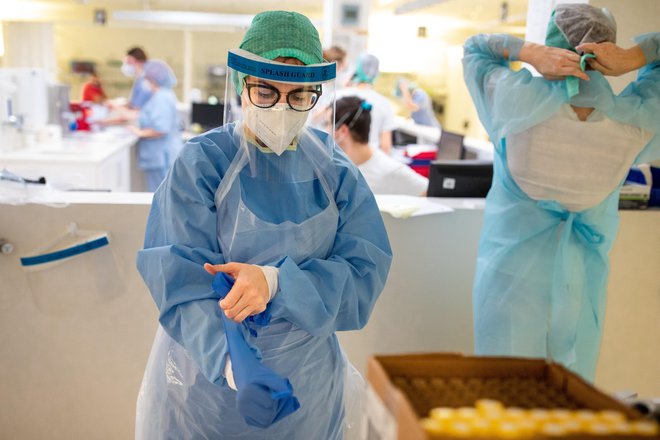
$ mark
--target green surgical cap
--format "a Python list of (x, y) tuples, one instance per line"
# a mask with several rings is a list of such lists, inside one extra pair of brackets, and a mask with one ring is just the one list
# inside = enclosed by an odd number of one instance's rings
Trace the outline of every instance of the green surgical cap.
[(278, 11), (266, 11), (256, 15), (253, 20), (239, 47), (264, 58), (272, 60), (278, 57), (292, 57), (298, 59), (306, 65), (323, 63), (322, 47), (317, 30), (307, 17), (296, 12)]
[[(280, 11), (266, 11), (254, 16), (251, 25), (240, 44), (239, 48), (247, 51), (266, 59), (273, 60), (279, 57), (289, 57), (296, 58), (306, 65), (324, 63), (321, 43), (317, 30), (307, 17), (296, 12)], [(246, 75), (236, 71), (232, 77), (232, 81), (237, 92), (240, 96), (243, 87), (242, 80)]]

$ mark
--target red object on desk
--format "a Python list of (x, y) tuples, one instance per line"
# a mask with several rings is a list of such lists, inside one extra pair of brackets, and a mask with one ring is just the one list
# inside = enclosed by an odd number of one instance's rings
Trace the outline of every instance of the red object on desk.
[(410, 150), (406, 149), (405, 156), (410, 158), (412, 161), (408, 164), (410, 168), (419, 174), (423, 176), (428, 178), (429, 174), (430, 166), (430, 162), (436, 159), (437, 148), (428, 148), (430, 149), (417, 152), (413, 155), (409, 154), (410, 151), (416, 151), (411, 149)]
[(88, 121), (88, 118), (91, 114), (91, 109), (89, 103), (83, 102), (70, 102), (69, 106), (71, 111), (75, 114), (76, 130), (90, 131), (91, 127)]

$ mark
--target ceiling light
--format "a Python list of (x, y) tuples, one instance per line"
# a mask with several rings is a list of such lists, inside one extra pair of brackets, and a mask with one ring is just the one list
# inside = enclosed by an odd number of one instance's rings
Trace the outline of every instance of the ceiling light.
[(112, 19), (115, 21), (128, 21), (176, 25), (211, 26), (227, 26), (242, 27), (246, 28), (250, 26), (254, 15), (240, 14), (228, 14), (182, 11), (139, 11), (121, 10), (112, 12)]
[(437, 5), (449, 1), (447, 0), (412, 0), (401, 5), (395, 8), (394, 13), (397, 14), (403, 14), (417, 10), (427, 8), (431, 6)]

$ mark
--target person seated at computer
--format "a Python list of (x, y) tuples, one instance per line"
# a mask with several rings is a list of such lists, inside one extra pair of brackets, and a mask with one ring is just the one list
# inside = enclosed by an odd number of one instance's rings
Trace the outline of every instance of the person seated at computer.
[(368, 143), (371, 123), (371, 115), (372, 107), (370, 103), (356, 96), (347, 96), (336, 101), (335, 141), (347, 155), (358, 167), (374, 194), (394, 194), (420, 196), (425, 196), (428, 186), (428, 179), (420, 175), (404, 164), (389, 156), (381, 150), (371, 148)]

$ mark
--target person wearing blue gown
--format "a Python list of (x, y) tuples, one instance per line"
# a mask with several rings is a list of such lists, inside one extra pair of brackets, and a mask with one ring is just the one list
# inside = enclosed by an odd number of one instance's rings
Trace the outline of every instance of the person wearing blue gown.
[(136, 110), (141, 109), (151, 96), (153, 92), (144, 76), (144, 66), (148, 60), (147, 55), (143, 49), (139, 47), (131, 47), (126, 53), (125, 60), (121, 67), (122, 73), (128, 77), (134, 78), (134, 82), (130, 94), (128, 101), (129, 108)]
[[(475, 350), (477, 354), (543, 357), (562, 363), (590, 381), (594, 379), (602, 334), (609, 263), (608, 254), (618, 231), (618, 194), (631, 165), (660, 158), (660, 33), (638, 36), (636, 46), (625, 50), (615, 44), (616, 26), (613, 17), (606, 11), (584, 4), (558, 4), (548, 26), (546, 45), (535, 44), (507, 35), (475, 35), (464, 43), (464, 77), (481, 119), (495, 147), (493, 186), (487, 196), (473, 291)], [(637, 79), (616, 95), (603, 75), (618, 75), (639, 69)], [(529, 69), (511, 70), (508, 62), (518, 60), (531, 64), (543, 77), (533, 76)]]
[[(236, 120), (189, 140), (162, 185), (156, 191), (147, 225), (144, 247), (138, 254), (137, 266), (159, 310), (159, 326), (138, 398), (136, 439), (201, 439), (338, 440), (344, 438), (349, 415), (360, 415), (348, 407), (360, 391), (360, 376), (343, 355), (335, 332), (361, 329), (366, 324), (385, 283), (393, 255), (376, 201), (360, 173), (328, 134), (304, 125), (320, 94), (331, 93), (334, 64), (324, 63), (318, 33), (308, 18), (295, 12), (268, 11), (256, 15), (239, 48), (229, 51), (227, 90), (240, 94), (243, 120)], [(244, 337), (266, 368), (289, 380), (301, 407), (268, 427), (250, 426), (236, 410), (237, 395), (230, 353), (224, 333), (222, 314), (243, 327)], [(233, 279), (233, 286), (221, 302), (212, 287), (213, 274), (226, 273)], [(270, 313), (270, 323), (253, 331), (245, 320), (266, 310)]]
[(176, 83), (176, 78), (170, 67), (164, 62), (160, 60), (152, 60), (146, 62), (144, 66), (144, 79), (152, 90), (152, 94), (139, 111), (138, 116), (138, 126), (134, 131), (139, 138), (138, 145), (138, 167), (145, 172), (147, 190), (152, 193), (158, 188), (182, 147), (181, 132), (176, 104), (177, 100), (172, 88)]

